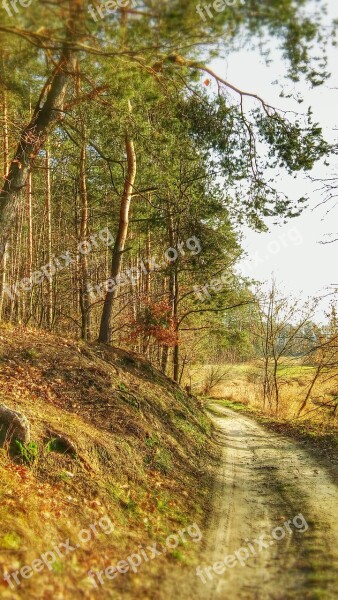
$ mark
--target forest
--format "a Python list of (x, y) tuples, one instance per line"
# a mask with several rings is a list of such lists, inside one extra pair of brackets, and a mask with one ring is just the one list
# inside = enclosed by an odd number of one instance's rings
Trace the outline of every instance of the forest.
[[(0, 467), (0, 597), (5, 599), (140, 598), (145, 600), (233, 598), (237, 600), (334, 599), (338, 593), (337, 515), (338, 315), (334, 264), (335, 234), (318, 242), (302, 269), (307, 271), (311, 294), (284, 287), (277, 272), (280, 264), (295, 272), (309, 218), (314, 229), (320, 219), (333, 228), (338, 186), (336, 123), (323, 127), (324, 111), (334, 120), (337, 84), (335, 77), (337, 10), (332, 0), (217, 0), (209, 4), (192, 0), (3, 0), (0, 4)], [(265, 256), (248, 270), (242, 264), (255, 258), (247, 243), (270, 234), (274, 236)], [(269, 531), (271, 549), (253, 552), (247, 542)], [(325, 290), (318, 284), (321, 270), (328, 274)], [(321, 263), (320, 244), (324, 246), (329, 267)], [(261, 278), (270, 258), (270, 278)], [(319, 112), (310, 105), (319, 98), (322, 104)], [(226, 554), (239, 564), (233, 570)]]

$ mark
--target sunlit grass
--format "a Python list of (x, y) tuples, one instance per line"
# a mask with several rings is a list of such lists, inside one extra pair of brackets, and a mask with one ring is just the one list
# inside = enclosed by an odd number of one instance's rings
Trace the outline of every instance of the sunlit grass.
[[(314, 386), (305, 409), (299, 418), (298, 413), (304, 399), (310, 387), (316, 368), (315, 366), (300, 364), (299, 358), (293, 359), (284, 359), (278, 368), (277, 374), (279, 385), (279, 418), (285, 420), (297, 420), (301, 424), (306, 422), (311, 427), (321, 428), (325, 431), (334, 431), (337, 421), (332, 408), (326, 408), (324, 403), (334, 403), (338, 398), (338, 387), (334, 380), (327, 382), (319, 382)], [(269, 407), (267, 402), (263, 408), (263, 361), (252, 361), (246, 363), (222, 365), (218, 368), (225, 370), (227, 374), (224, 381), (214, 386), (208, 396), (216, 401), (221, 400), (227, 407), (239, 410), (243, 407), (248, 407), (258, 412), (264, 409), (267, 415), (275, 417), (275, 406)], [(186, 375), (186, 383), (192, 382), (193, 393), (202, 393), (204, 382), (213, 365), (193, 365)]]

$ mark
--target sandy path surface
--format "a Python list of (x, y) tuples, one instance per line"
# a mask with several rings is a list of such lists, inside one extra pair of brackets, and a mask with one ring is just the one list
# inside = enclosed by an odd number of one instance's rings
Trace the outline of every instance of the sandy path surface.
[(216, 479), (213, 495), (209, 530), (204, 532), (204, 548), (200, 556), (200, 576), (196, 575), (195, 569), (183, 578), (179, 577), (172, 584), (172, 597), (184, 600), (208, 600), (222, 598), (237, 600), (286, 600), (311, 599), (329, 600), (338, 598), (338, 487), (325, 467), (304, 449), (290, 439), (267, 430), (252, 419), (215, 404), (213, 416), (217, 429), (217, 442), (222, 446), (222, 460)]

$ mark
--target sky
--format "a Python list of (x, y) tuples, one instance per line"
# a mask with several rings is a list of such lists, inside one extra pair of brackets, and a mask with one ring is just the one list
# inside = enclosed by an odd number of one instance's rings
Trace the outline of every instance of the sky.
[[(306, 299), (332, 290), (334, 284), (338, 285), (338, 274), (336, 259), (338, 244), (324, 244), (320, 243), (328, 239), (327, 234), (335, 233), (338, 239), (338, 206), (334, 208), (334, 203), (316, 208), (322, 198), (318, 183), (309, 182), (303, 174), (299, 174), (295, 179), (288, 176), (279, 181), (279, 188), (294, 198), (309, 195), (309, 206), (302, 215), (281, 226), (273, 225), (272, 220), (266, 222), (269, 228), (269, 233), (256, 233), (248, 228), (244, 228), (242, 245), (248, 256), (240, 265), (241, 272), (260, 281), (271, 281), (273, 275), (279, 288), (289, 295)], [(244, 50), (231, 55), (226, 61), (219, 59), (213, 62), (212, 67), (219, 75), (245, 91), (256, 93), (265, 99), (268, 104), (285, 109), (306, 112), (308, 105), (313, 108), (313, 120), (322, 125), (324, 138), (330, 142), (338, 142), (338, 117), (338, 48), (330, 47), (329, 52), (329, 70), (331, 77), (324, 85), (313, 89), (303, 81), (295, 86), (290, 82), (288, 88), (300, 92), (305, 101), (300, 106), (296, 101), (280, 98), (281, 85), (272, 85), (275, 80), (281, 80), (286, 70), (277, 49), (270, 54), (273, 61), (268, 67), (258, 52)], [(318, 163), (312, 173), (312, 177), (330, 177), (338, 173), (338, 157), (331, 159), (331, 168)], [(329, 18), (338, 18), (338, 0), (329, 0)]]

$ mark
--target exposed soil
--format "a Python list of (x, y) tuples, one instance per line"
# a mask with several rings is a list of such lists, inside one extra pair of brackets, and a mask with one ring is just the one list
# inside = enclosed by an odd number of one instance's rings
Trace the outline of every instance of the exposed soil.
[[(196, 575), (195, 569), (190, 569), (190, 575), (175, 580), (173, 597), (179, 597), (185, 600), (229, 598), (236, 600), (266, 600), (330, 599), (338, 598), (338, 548), (338, 500), (337, 479), (332, 472), (332, 463), (329, 470), (324, 467), (322, 457), (318, 461), (295, 441), (268, 430), (251, 418), (215, 404), (213, 408), (217, 443), (222, 446), (222, 461), (217, 474), (211, 509), (210, 526), (204, 537), (204, 548), (199, 558), (204, 580)], [(235, 566), (226, 568), (224, 574), (216, 574), (211, 566), (245, 547), (249, 555), (248, 559), (244, 551), (239, 552), (244, 564), (240, 566), (238, 556)], [(260, 544), (256, 542), (262, 535), (265, 547), (260, 549)], [(282, 537), (279, 542), (272, 535), (273, 530), (276, 537)], [(222, 564), (215, 567), (220, 572)], [(253, 551), (248, 547), (251, 542)]]

